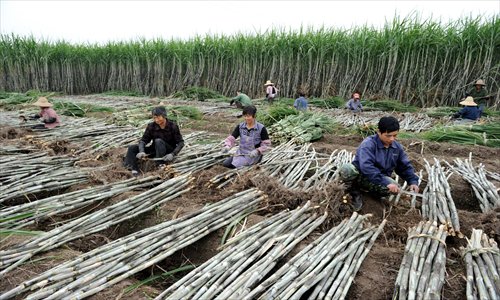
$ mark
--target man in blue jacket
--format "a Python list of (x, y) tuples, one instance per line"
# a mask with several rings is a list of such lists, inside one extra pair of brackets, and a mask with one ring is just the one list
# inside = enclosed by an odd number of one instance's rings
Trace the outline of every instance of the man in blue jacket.
[(341, 179), (348, 185), (348, 190), (352, 198), (352, 205), (355, 211), (359, 211), (363, 204), (361, 196), (361, 189), (375, 194), (380, 197), (384, 197), (390, 194), (397, 194), (400, 190), (398, 183), (390, 177), (394, 171), (410, 185), (410, 190), (418, 193), (419, 189), (418, 184), (419, 179), (414, 170), (407, 155), (404, 151), (402, 146), (396, 140), (399, 130), (399, 123), (397, 119), (391, 116), (380, 118), (378, 125), (378, 130), (377, 134), (367, 137), (357, 149), (355, 159), (350, 164), (345, 164), (341, 167), (340, 174)]

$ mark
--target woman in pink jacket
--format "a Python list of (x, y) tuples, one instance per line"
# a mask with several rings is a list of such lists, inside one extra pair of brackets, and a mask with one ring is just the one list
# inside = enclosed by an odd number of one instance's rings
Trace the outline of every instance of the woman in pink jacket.
[(40, 107), (40, 112), (30, 117), (33, 119), (39, 119), (44, 124), (38, 124), (32, 127), (34, 129), (51, 129), (60, 126), (60, 118), (52, 107), (54, 105), (49, 102), (47, 98), (41, 96), (33, 105)]

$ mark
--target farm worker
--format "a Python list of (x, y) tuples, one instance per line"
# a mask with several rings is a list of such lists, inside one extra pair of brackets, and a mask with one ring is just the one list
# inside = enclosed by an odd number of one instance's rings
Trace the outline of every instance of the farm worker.
[(378, 130), (377, 134), (365, 138), (358, 148), (354, 160), (350, 163), (342, 165), (340, 171), (340, 178), (347, 184), (349, 193), (352, 197), (352, 206), (355, 211), (359, 211), (363, 204), (360, 189), (366, 190), (375, 194), (380, 197), (385, 197), (392, 193), (395, 194), (399, 192), (400, 188), (397, 182), (390, 177), (394, 171), (408, 183), (411, 191), (418, 193), (419, 189), (418, 184), (419, 179), (414, 170), (407, 155), (404, 151), (402, 146), (396, 140), (399, 130), (399, 123), (397, 119), (391, 116), (381, 117), (378, 123)]
[(262, 159), (262, 155), (270, 148), (271, 144), (267, 130), (263, 125), (255, 120), (257, 110), (254, 105), (243, 107), (243, 117), (245, 121), (237, 125), (229, 136), (225, 139), (222, 153), (228, 153), (230, 149), (234, 146), (238, 137), (240, 137), (239, 147), (234, 156), (230, 157), (223, 162), (223, 166), (230, 168), (236, 168), (253, 165), (257, 163)]
[(30, 119), (39, 119), (44, 124), (38, 124), (31, 127), (34, 129), (51, 129), (61, 125), (60, 122), (60, 118), (52, 107), (54, 105), (49, 102), (47, 98), (43, 97), (39, 97), (33, 105), (40, 107), (40, 112), (30, 117)]
[(278, 92), (278, 90), (270, 80), (267, 80), (265, 84), (264, 85), (266, 88), (266, 100), (270, 103), (268, 104), (272, 104)]
[(356, 113), (361, 112), (363, 109), (362, 105), (360, 101), (360, 93), (356, 92), (352, 94), (352, 98), (346, 103), (346, 108), (350, 110), (351, 112)]
[(487, 90), (485, 88), (485, 83), (482, 79), (478, 79), (475, 83), (475, 85), (473, 89), (467, 94), (467, 96), (471, 96), (475, 102), (479, 105), (480, 110), (483, 111), (487, 103), (489, 98)]
[(453, 115), (453, 118), (457, 118), (459, 119), (455, 121), (456, 124), (460, 124), (474, 122), (478, 120), (480, 118), (481, 114), (481, 110), (477, 105), (474, 100), (474, 98), (470, 96), (469, 96), (463, 101), (459, 103), (465, 106), (459, 111)]
[(299, 98), (296, 99), (293, 106), (294, 106), (294, 108), (300, 111), (307, 111), (308, 105), (307, 99), (305, 97), (305, 93), (301, 91), (299, 91), (298, 94), (299, 94)]
[[(184, 145), (184, 141), (177, 124), (167, 119), (167, 114), (165, 106), (159, 106), (152, 109), (152, 114), (154, 122), (149, 123), (143, 135), (138, 144), (129, 146), (127, 152), (125, 159), (125, 165), (132, 170), (132, 174), (134, 177), (139, 175), (139, 171), (137, 159), (144, 159), (148, 157), (152, 157), (157, 158), (156, 163), (160, 168), (164, 168), (165, 164), (173, 161), (176, 155), (180, 152)], [(149, 146), (145, 146), (152, 141), (154, 142)]]
[(231, 99), (230, 105), (231, 105), (235, 104), (237, 108), (242, 108), (247, 106), (252, 105), (252, 101), (251, 101), (250, 97), (240, 91), (242, 90), (240, 88), (237, 92), (237, 96)]

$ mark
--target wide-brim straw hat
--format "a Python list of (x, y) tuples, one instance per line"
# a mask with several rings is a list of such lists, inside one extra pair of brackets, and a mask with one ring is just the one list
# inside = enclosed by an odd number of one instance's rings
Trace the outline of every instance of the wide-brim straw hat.
[(477, 106), (477, 105), (474, 101), (473, 97), (469, 96), (464, 99), (466, 100), (461, 101), (459, 104), (466, 106)]
[(273, 83), (269, 80), (267, 80), (265, 84), (264, 85), (264, 86), (273, 85), (275, 84)]
[(50, 103), (47, 98), (43, 97), (39, 97), (38, 100), (32, 105), (43, 107), (51, 107), (54, 105)]
[(475, 85), (479, 85), (486, 86), (485, 82), (481, 79), (478, 79), (475, 84)]

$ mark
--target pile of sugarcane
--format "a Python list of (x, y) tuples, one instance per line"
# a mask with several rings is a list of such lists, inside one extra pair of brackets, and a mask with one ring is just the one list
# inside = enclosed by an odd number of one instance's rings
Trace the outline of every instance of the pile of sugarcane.
[(445, 225), (439, 225), (439, 228), (436, 222), (422, 221), (416, 226), (411, 228), (408, 233), (408, 237), (403, 258), (396, 281), (393, 299), (440, 299), (442, 289), (445, 279), (446, 247), (445, 240), (448, 234)]
[(327, 184), (339, 178), (339, 174), (340, 168), (343, 164), (348, 163), (352, 161), (354, 157), (353, 153), (346, 150), (341, 150), (335, 149), (331, 154), (326, 163), (325, 163), (320, 167), (315, 169), (315, 173), (311, 176), (304, 182), (303, 191), (320, 190), (324, 188)]
[(17, 112), (4, 111), (0, 111), (0, 125), (4, 126), (8, 126), (17, 127), (22, 123), (18, 116), (21, 115)]
[(467, 299), (500, 299), (500, 251), (497, 244), (494, 239), (489, 239), (485, 233), (481, 230), (473, 229), (467, 248), (462, 248), (464, 260), (466, 264), (467, 282), (466, 289)]
[(8, 249), (0, 251), (0, 276), (4, 275), (38, 253), (44, 252), (55, 248), (68, 242), (108, 228), (111, 226), (135, 217), (179, 196), (189, 190), (188, 185), (193, 179), (187, 175), (183, 175), (171, 179), (151, 189), (110, 206), (80, 217), (69, 222), (54, 229), (39, 235), (23, 243)]
[(371, 226), (363, 223), (370, 215), (362, 216), (354, 213), (350, 219), (346, 219), (314, 241), (292, 258), (272, 275), (255, 287), (246, 291), (241, 299), (299, 299), (309, 292), (309, 299), (344, 299), (357, 272), (366, 256), (385, 225), (385, 220), (378, 226)]
[(292, 139), (300, 143), (308, 143), (306, 142), (317, 140), (321, 138), (324, 132), (330, 132), (332, 128), (333, 124), (332, 120), (323, 114), (313, 113), (302, 113), (295, 115), (290, 115), (273, 124), (269, 129), (271, 140), (275, 143), (285, 143)]
[(450, 234), (454, 236), (457, 234), (461, 237), (458, 214), (452, 197), (448, 179), (451, 174), (451, 170), (444, 171), (444, 167), (442, 167), (437, 159), (434, 159), (435, 163), (432, 167), (425, 158), (425, 166), (428, 176), (427, 185), (423, 193), (421, 209), (423, 218), (428, 220), (446, 225)]
[(358, 114), (353, 114), (344, 110), (342, 114), (337, 115), (334, 117), (336, 122), (340, 123), (343, 127), (361, 126), (370, 125), (376, 125), (378, 122), (379, 118), (378, 114), (375, 116), (366, 115), (366, 113)]
[(37, 153), (7, 155), (0, 157), (0, 187), (3, 191), (0, 195), (0, 203), (7, 200), (20, 198), (43, 192), (61, 189), (74, 185), (87, 182), (89, 176), (78, 168), (72, 167), (76, 159), (65, 156), (50, 156), (45, 152)]
[[(399, 202), (403, 196), (404, 192), (407, 187), (407, 183), (405, 180), (401, 186), (400, 191), (396, 194), (391, 194), (388, 199), (389, 202), (393, 203), (393, 205), (398, 205)], [(411, 208), (415, 209), (416, 205), (416, 201), (417, 195), (415, 194), (411, 195), (410, 204)], [(422, 180), (422, 176), (423, 170), (419, 170), (419, 178), (418, 185), (420, 186)], [(399, 183), (400, 179), (399, 175), (396, 174), (395, 179), (395, 181)]]
[(25, 137), (34, 143), (39, 144), (43, 147), (45, 145), (56, 140), (67, 140), (80, 146), (75, 152), (76, 155), (84, 152), (89, 153), (93, 153), (102, 149), (113, 147), (122, 147), (130, 144), (137, 143), (142, 133), (140, 129), (130, 126), (119, 126), (111, 124), (107, 124), (102, 121), (88, 118), (70, 118), (68, 117), (63, 125), (47, 131), (38, 132), (37, 134)]
[(156, 299), (241, 299), (266, 276), (276, 265), (283, 258), (302, 240), (307, 236), (325, 220), (326, 214), (318, 218), (309, 207), (309, 201), (304, 207), (291, 211), (282, 212), (264, 220), (228, 241), (225, 245), (226, 249), (221, 252), (185, 276), (159, 295)]
[(57, 195), (14, 206), (6, 207), (0, 210), (0, 228), (17, 229), (42, 221), (56, 215), (70, 212), (74, 212), (87, 206), (110, 198), (128, 191), (136, 190), (157, 185), (163, 181), (152, 176), (138, 179), (134, 178), (101, 186), (95, 186), (84, 189)]
[(496, 207), (500, 206), (500, 197), (497, 189), (493, 183), (487, 179), (486, 172), (484, 165), (480, 163), (477, 167), (474, 167), (472, 163), (472, 153), (470, 153), (468, 159), (464, 160), (457, 158), (454, 159), (455, 166), (451, 166), (448, 162), (448, 166), (455, 172), (463, 177), (466, 181), (470, 183), (476, 197), (479, 201), (479, 204), (482, 212), (488, 212)]
[(34, 292), (26, 297), (29, 299), (83, 299), (109, 287), (118, 282), (167, 258), (177, 251), (190, 245), (214, 231), (233, 222), (256, 207), (264, 198), (263, 193), (254, 189), (244, 191), (205, 207), (198, 211), (183, 217), (169, 221), (147, 228), (114, 241), (82, 255), (70, 261), (57, 266), (34, 278), (27, 280), (10, 291), (5, 291), (0, 295), (0, 299), (8, 299), (29, 291)]
[(416, 114), (412, 113), (403, 113), (401, 118), (399, 118), (400, 130), (404, 130), (408, 131), (417, 132), (417, 133), (422, 131), (428, 129), (433, 126), (433, 119), (428, 116), (428, 115), (420, 113)]

